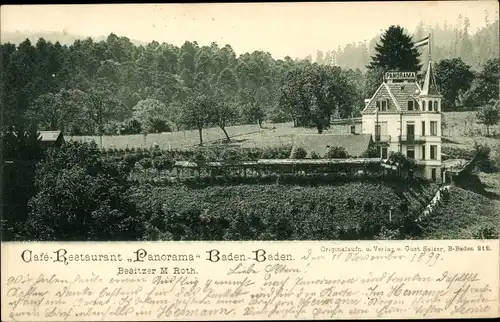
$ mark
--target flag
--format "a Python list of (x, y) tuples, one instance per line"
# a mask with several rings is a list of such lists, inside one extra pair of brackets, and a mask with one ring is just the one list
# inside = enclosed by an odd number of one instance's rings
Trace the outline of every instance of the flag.
[(430, 44), (429, 43), (429, 41), (430, 37), (428, 36), (416, 42), (415, 43), (413, 47), (414, 48), (416, 48)]

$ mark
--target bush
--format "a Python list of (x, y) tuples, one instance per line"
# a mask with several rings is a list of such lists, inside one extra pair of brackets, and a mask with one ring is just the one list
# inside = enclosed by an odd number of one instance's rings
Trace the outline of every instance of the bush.
[(363, 158), (375, 158), (379, 157), (379, 150), (375, 147), (370, 147), (365, 151), (361, 154), (362, 159)]
[(144, 235), (144, 218), (137, 212), (129, 194), (129, 184), (119, 167), (120, 163), (102, 157), (96, 144), (73, 142), (66, 142), (61, 149), (53, 150), (46, 160), (42, 162), (37, 170), (35, 183), (38, 193), (29, 202), (30, 210), (27, 227), (27, 236), (28, 240), (48, 241), (53, 240), (61, 241), (82, 240), (108, 241), (117, 240), (137, 240)]
[(488, 145), (482, 144), (475, 142), (474, 146), (476, 153), (476, 164), (479, 169), (484, 172), (494, 172), (496, 169), (495, 165), (493, 161), (490, 157), (491, 149)]
[(239, 150), (233, 148), (229, 148), (223, 150), (220, 155), (220, 158), (222, 162), (231, 163), (237, 162), (242, 160), (242, 152), (241, 154)]
[(346, 149), (342, 147), (333, 146), (335, 147), (330, 147), (325, 156), (325, 158), (330, 159), (344, 158), (348, 158), (349, 157)]
[(293, 159), (305, 159), (307, 155), (307, 151), (303, 148), (302, 147), (298, 147), (293, 151), (292, 156)]
[(152, 167), (152, 163), (150, 158), (144, 158), (140, 160), (139, 159), (138, 163), (142, 168), (147, 169), (151, 168)]
[(166, 155), (161, 155), (153, 158), (152, 163), (152, 167), (157, 170), (159, 171), (172, 169), (175, 162), (172, 158)]
[(200, 147), (195, 149), (193, 154), (189, 159), (189, 161), (198, 163), (211, 162), (216, 161), (216, 156), (213, 150), (205, 148)]
[(123, 122), (122, 122), (121, 126), (120, 133), (124, 135), (131, 134), (140, 134), (142, 130), (142, 128), (141, 124), (138, 120), (131, 118), (133, 119), (128, 119)]
[(321, 159), (321, 157), (317, 152), (313, 151), (310, 153), (311, 160), (312, 159)]

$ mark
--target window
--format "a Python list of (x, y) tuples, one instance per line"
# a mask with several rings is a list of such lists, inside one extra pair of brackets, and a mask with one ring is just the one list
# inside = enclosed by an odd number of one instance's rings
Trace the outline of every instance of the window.
[(436, 181), (437, 177), (437, 173), (436, 168), (432, 168), (431, 171), (431, 177), (433, 181)]
[(378, 123), (376, 126), (375, 124), (375, 134), (376, 136), (380, 136), (381, 132), (381, 127)]
[(407, 157), (410, 158), (415, 159), (415, 147), (413, 146), (407, 146)]
[(376, 107), (379, 111), (380, 109), (381, 101), (376, 101)]
[(383, 100), (385, 101), (381, 101), (381, 109), (382, 111), (386, 111), (387, 109), (387, 101)]
[(437, 160), (437, 145), (431, 145), (430, 148), (430, 159), (433, 160)]
[(382, 159), (387, 159), (388, 157), (388, 148), (386, 147), (381, 147), (381, 153)]
[(424, 144), (422, 147), (422, 151), (421, 158), (422, 160), (426, 160), (426, 147)]
[(438, 100), (434, 101), (434, 111), (438, 111), (438, 101), (436, 101)]
[(432, 101), (429, 101), (429, 103), (428, 110), (431, 111), (432, 111)]
[(406, 133), (409, 140), (415, 136), (415, 124), (412, 122), (408, 122), (407, 125)]
[(413, 111), (414, 109), (414, 104), (413, 100), (409, 100), (407, 103), (408, 111)]
[(422, 101), (422, 111), (425, 111), (426, 109), (426, 101), (424, 101), (426, 100)]
[(425, 136), (426, 134), (425, 121), (423, 121), (421, 122), (422, 128), (422, 136)]
[(438, 135), (437, 132), (437, 121), (431, 121), (430, 124), (431, 130), (430, 128), (431, 134), (432, 136), (436, 136)]

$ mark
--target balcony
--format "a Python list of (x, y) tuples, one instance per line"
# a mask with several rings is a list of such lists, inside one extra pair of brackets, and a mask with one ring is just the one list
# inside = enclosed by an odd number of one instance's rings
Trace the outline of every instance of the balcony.
[(411, 135), (402, 135), (404, 136), (399, 136), (399, 140), (400, 142), (409, 143), (421, 143), (426, 141), (425, 136)]
[(389, 135), (385, 135), (375, 134), (374, 137), (374, 142), (382, 142), (380, 143), (386, 142), (390, 142), (391, 140), (391, 136)]

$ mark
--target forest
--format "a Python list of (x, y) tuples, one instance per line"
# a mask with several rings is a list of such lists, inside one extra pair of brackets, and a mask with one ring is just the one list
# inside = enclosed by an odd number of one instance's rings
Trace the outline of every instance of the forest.
[[(358, 116), (366, 98), (379, 86), (386, 71), (403, 70), (425, 71), (425, 55), (413, 46), (419, 36), (411, 35), (400, 26), (389, 26), (379, 38), (369, 59), (356, 66), (343, 66), (337, 53), (337, 61), (283, 58), (275, 60), (270, 53), (259, 51), (237, 55), (229, 44), (202, 46), (194, 41), (187, 41), (180, 47), (154, 41), (145, 45), (134, 44), (130, 39), (111, 34), (105, 40), (79, 39), (68, 45), (43, 39), (1, 44), (2, 182), (2, 199), (2, 240), (233, 240), (256, 239), (389, 239), (422, 238), (443, 233), (431, 222), (414, 225), (437, 187), (432, 183), (399, 177), (361, 176), (355, 179), (344, 175), (342, 180), (311, 180), (298, 173), (287, 179), (280, 174), (257, 173), (241, 185), (241, 179), (225, 173), (217, 183), (209, 176), (195, 176), (171, 182), (170, 178), (159, 178), (178, 160), (212, 160), (192, 144), (193, 153), (162, 151), (156, 147), (121, 151), (105, 150), (94, 142), (88, 143), (68, 140), (61, 148), (46, 149), (40, 145), (39, 130), (61, 130), (65, 136), (82, 135), (115, 135), (159, 133), (181, 130), (199, 130), (199, 146), (204, 145), (203, 129), (217, 127), (231, 140), (225, 128), (231, 125), (293, 122), (293, 127), (311, 127), (322, 133), (334, 119)], [(459, 52), (438, 53), (434, 56), (437, 82), (443, 95), (443, 111), (478, 109), (477, 119), (488, 127), (499, 123), (499, 100), (500, 60), (498, 56), (498, 20), (469, 37), (484, 44), (466, 53), (479, 53), (472, 63)], [(222, 149), (216, 160), (231, 163), (260, 158), (289, 158), (290, 150), (288, 146), (254, 151), (229, 150), (226, 144), (221, 144)], [(476, 224), (473, 236), (498, 237), (492, 217), (478, 223), (472, 216), (470, 222)], [(347, 153), (334, 152), (322, 158), (348, 158)], [(484, 202), (483, 214), (493, 214), (492, 204)], [(451, 201), (446, 200), (446, 216), (455, 211)], [(453, 195), (463, 196), (465, 192), (453, 189)], [(461, 42), (468, 33), (460, 28)], [(390, 49), (396, 46), (403, 49), (399, 52)], [(437, 45), (447, 49), (445, 41)]]
[[(2, 126), (35, 124), (39, 130), (61, 130), (67, 135), (107, 135), (169, 132), (182, 129), (197, 129), (209, 126), (219, 126), (223, 130), (228, 125), (270, 122), (288, 122), (322, 128), (325, 119), (342, 118), (358, 115), (363, 106), (363, 100), (371, 96), (382, 80), (382, 74), (389, 67), (373, 68), (368, 65), (380, 46), (381, 35), (375, 37), (368, 45), (351, 45), (323, 54), (319, 52), (316, 59), (274, 59), (270, 53), (259, 51), (237, 55), (230, 45), (199, 46), (196, 41), (187, 41), (180, 47), (154, 41), (145, 45), (136, 45), (128, 38), (111, 34), (104, 40), (78, 39), (67, 46), (40, 38), (33, 42), (27, 39), (18, 44), (2, 43), (0, 53), (2, 60)], [(469, 23), (467, 17), (459, 17), (459, 23), (455, 27), (426, 26), (421, 22), (411, 37), (414, 42), (431, 32), (433, 39), (433, 58), (437, 63), (437, 76), (444, 98), (444, 110), (455, 110), (484, 105), (498, 96), (498, 20), (492, 23), (486, 21), (486, 26), (472, 35), (468, 29)], [(302, 97), (290, 97), (299, 87), (317, 100), (317, 105), (328, 105), (328, 111), (319, 106), (322, 113), (319, 117), (314, 104), (296, 111)], [(320, 94), (311, 93), (313, 87), (336, 93), (327, 101), (321, 102)], [(423, 49), (419, 51), (419, 64), (414, 64), (417, 71), (422, 73), (427, 59)], [(317, 83), (309, 88), (304, 87), (311, 80)]]

